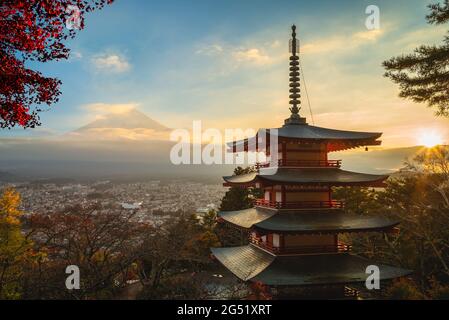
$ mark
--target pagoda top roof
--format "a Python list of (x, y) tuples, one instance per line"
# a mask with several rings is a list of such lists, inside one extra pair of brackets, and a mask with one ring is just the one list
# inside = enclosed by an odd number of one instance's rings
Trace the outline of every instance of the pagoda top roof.
[[(366, 132), (348, 131), (325, 128), (306, 124), (286, 124), (277, 129), (277, 135), (280, 137), (302, 139), (330, 140), (376, 140), (383, 134), (378, 132)], [(270, 133), (276, 134), (276, 131), (270, 130)]]
[(380, 270), (380, 280), (387, 280), (408, 275), (412, 271), (381, 264), (350, 254), (330, 254), (312, 255), (278, 256), (273, 255), (253, 245), (224, 248), (211, 248), (213, 255), (228, 269), (236, 276), (243, 281), (259, 281), (264, 284), (274, 286), (303, 285), (315, 285), (361, 283), (365, 282), (367, 277), (366, 270), (367, 266), (372, 265), (378, 266)]
[(392, 220), (382, 217), (375, 217), (347, 214), (340, 210), (335, 209), (314, 211), (308, 210), (295, 210), (283, 212), (273, 209), (256, 207), (237, 211), (223, 211), (218, 213), (219, 217), (227, 222), (239, 227), (247, 229), (253, 227), (261, 230), (296, 233), (339, 233), (369, 231), (380, 231), (389, 229), (399, 224), (399, 221)]
[(271, 167), (267, 168), (261, 168), (258, 172), (254, 172), (240, 175), (224, 176), (223, 178), (228, 185), (246, 185), (262, 181), (266, 181), (275, 184), (296, 184), (319, 185), (347, 186), (356, 185), (374, 186), (381, 185), (383, 181), (387, 179), (389, 175), (378, 175), (352, 172), (343, 170), (338, 168), (292, 168)]
[(289, 104), (290, 117), (285, 119), (283, 127), (272, 129), (260, 129), (256, 136), (243, 140), (230, 142), (233, 152), (248, 151), (248, 145), (256, 146), (257, 138), (268, 132), (272, 135), (275, 135), (286, 140), (295, 140), (300, 143), (327, 143), (327, 151), (335, 151), (358, 147), (361, 146), (378, 145), (382, 142), (377, 140), (383, 134), (379, 132), (363, 132), (339, 130), (320, 127), (308, 124), (305, 117), (300, 116), (301, 104), (301, 60), (299, 56), (299, 42), (296, 38), (296, 27), (292, 26), (292, 38), (289, 43), (289, 50), (291, 54), (289, 61)]
[(328, 143), (329, 147), (329, 151), (338, 151), (363, 146), (380, 145), (381, 141), (376, 139), (381, 137), (382, 133), (378, 132), (369, 132), (349, 131), (332, 129), (310, 125), (306, 123), (302, 123), (298, 124), (286, 124), (279, 128), (269, 129), (260, 129), (256, 135), (247, 139), (231, 142), (228, 145), (235, 151), (248, 151), (248, 146), (252, 146), (255, 149), (257, 137), (266, 134), (278, 137), (279, 140), (285, 139), (290, 140), (296, 140), (306, 142)]

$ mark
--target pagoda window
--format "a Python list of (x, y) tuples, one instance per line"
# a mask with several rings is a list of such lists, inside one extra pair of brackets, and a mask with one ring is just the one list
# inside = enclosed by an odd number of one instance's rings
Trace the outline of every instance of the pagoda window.
[(279, 248), (280, 246), (280, 235), (278, 234), (273, 234), (272, 237), (273, 247), (275, 247)]
[(285, 159), (289, 161), (303, 160), (307, 160), (311, 161), (315, 160), (327, 160), (326, 146), (318, 144), (288, 144), (286, 150), (286, 155)]
[(303, 201), (328, 201), (330, 200), (329, 193), (328, 191), (309, 191), (311, 192), (304, 191), (300, 192), (296, 191), (287, 191), (286, 194), (286, 201), (288, 202)]
[(266, 201), (270, 201), (270, 191), (268, 191), (266, 190), (264, 194), (264, 198)]
[(299, 253), (308, 251), (309, 252), (325, 252), (337, 250), (337, 246), (335, 242), (335, 235), (287, 235), (285, 238), (285, 247), (282, 249), (286, 252), (295, 252)]
[(275, 201), (278, 202), (282, 202), (282, 197), (283, 199), (282, 195), (282, 192), (278, 191), (276, 191), (275, 196)]

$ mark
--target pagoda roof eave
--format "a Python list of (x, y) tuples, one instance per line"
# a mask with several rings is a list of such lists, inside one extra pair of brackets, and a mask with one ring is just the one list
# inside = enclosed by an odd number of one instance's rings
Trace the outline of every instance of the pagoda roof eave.
[[(277, 136), (287, 138), (307, 139), (330, 140), (375, 140), (379, 138), (382, 134), (381, 132), (364, 132), (354, 131), (340, 130), (321, 127), (304, 124), (294, 124), (290, 125), (285, 125), (277, 129)], [(273, 132), (276, 134), (276, 131)]]
[(359, 232), (369, 232), (386, 231), (391, 229), (398, 225), (399, 221), (389, 219), (382, 217), (375, 217), (346, 214), (342, 210), (336, 209), (315, 210), (312, 212), (309, 210), (290, 210), (287, 212), (281, 212), (278, 210), (255, 207), (253, 208), (236, 211), (222, 211), (218, 213), (219, 219), (223, 221), (239, 228), (246, 229), (254, 228), (261, 231), (266, 231), (287, 233), (310, 234), (342, 233)]
[(411, 274), (410, 270), (403, 269), (381, 264), (350, 254), (323, 254), (311, 255), (277, 256), (271, 254), (253, 245), (224, 248), (212, 248), (211, 250), (214, 257), (236, 276), (243, 281), (261, 282), (266, 285), (273, 286), (300, 286), (340, 284), (361, 283), (365, 282), (367, 277), (366, 268), (370, 265), (375, 265), (379, 267), (380, 271), (380, 280), (387, 280), (405, 276)]
[(347, 171), (337, 168), (279, 168), (264, 168), (257, 172), (240, 175), (227, 176), (223, 177), (225, 184), (230, 186), (237, 185), (245, 186), (259, 182), (267, 182), (273, 184), (292, 184), (315, 185), (350, 186), (356, 185), (373, 186), (382, 186), (382, 182), (388, 178), (388, 175), (379, 175), (360, 173)]
[(240, 228), (247, 229), (251, 228), (256, 223), (264, 221), (268, 219), (277, 213), (277, 210), (268, 209), (256, 207), (247, 209), (234, 211), (222, 211), (218, 212), (217, 217), (221, 220)]
[(254, 150), (257, 143), (257, 137), (264, 134), (276, 135), (280, 141), (295, 141), (305, 143), (330, 143), (331, 147), (329, 151), (335, 151), (348, 149), (363, 146), (379, 145), (382, 142), (378, 140), (382, 134), (381, 132), (363, 132), (339, 130), (313, 126), (306, 124), (299, 124), (294, 125), (285, 125), (281, 128), (269, 129), (260, 129), (256, 136), (245, 139), (229, 142), (228, 145), (232, 150), (233, 152), (248, 151), (248, 146), (253, 146)]

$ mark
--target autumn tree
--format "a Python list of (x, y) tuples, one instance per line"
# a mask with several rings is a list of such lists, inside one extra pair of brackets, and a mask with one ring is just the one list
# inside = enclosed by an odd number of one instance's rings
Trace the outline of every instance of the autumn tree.
[(21, 232), (21, 226), (20, 217), (22, 213), (19, 209), (20, 201), (20, 196), (18, 192), (11, 188), (5, 189), (0, 197), (0, 299), (14, 299), (21, 298), (22, 292), (21, 280), (24, 275), (24, 265), (31, 262), (35, 256), (32, 248), (32, 244)]
[(388, 287), (384, 294), (384, 297), (393, 300), (421, 300), (425, 298), (424, 294), (419, 290), (417, 285), (415, 284), (413, 280), (403, 278), (394, 280), (392, 284)]
[(258, 281), (257, 282), (251, 283), (250, 287), (251, 289), (251, 295), (250, 293), (247, 299), (250, 300), (271, 300), (272, 296), (270, 292), (270, 288), (262, 283)]
[[(413, 270), (413, 281), (405, 281), (394, 282), (389, 290), (386, 290), (387, 298), (414, 299), (418, 297), (422, 297), (439, 299), (445, 297), (449, 291), (449, 232), (447, 226), (449, 222), (449, 148), (445, 146), (440, 146), (428, 149), (424, 149), (402, 170), (388, 180), (385, 189), (373, 191), (367, 189), (349, 192), (340, 190), (333, 195), (345, 201), (350, 205), (346, 210), (350, 213), (372, 216), (385, 216), (400, 222), (399, 226), (400, 230), (399, 234), (383, 234), (371, 233), (346, 236), (352, 245), (354, 253), (390, 264)], [(362, 210), (351, 204), (352, 200), (359, 203)]]
[(184, 214), (179, 216), (174, 216), (154, 232), (147, 234), (142, 249), (145, 253), (143, 259), (142, 282), (145, 288), (139, 298), (150, 299), (198, 299), (205, 298), (209, 294), (205, 291), (207, 280), (200, 274), (213, 262), (210, 258), (210, 247), (216, 247), (220, 245), (217, 236), (213, 233), (214, 224), (213, 219), (207, 219), (206, 224), (193, 215)]
[[(143, 255), (141, 246), (144, 236), (152, 231), (151, 227), (136, 220), (136, 212), (132, 210), (122, 210), (116, 211), (106, 210), (100, 205), (92, 205), (85, 207), (79, 205), (70, 207), (62, 211), (49, 214), (36, 214), (30, 217), (27, 226), (28, 232), (32, 232), (36, 247), (47, 252), (47, 256), (36, 265), (31, 266), (23, 280), (24, 294), (24, 299), (103, 299), (114, 298), (122, 288), (126, 286), (128, 280), (138, 279), (137, 275), (139, 260)], [(75, 265), (79, 267), (81, 275), (81, 284), (79, 290), (69, 290), (65, 287), (66, 269), (70, 265)]]
[(44, 62), (69, 58), (70, 51), (65, 44), (66, 39), (75, 37), (77, 29), (82, 29), (84, 25), (85, 14), (97, 8), (101, 8), (113, 0), (3, 0), (0, 4), (0, 128), (10, 128), (18, 125), (25, 128), (40, 125), (39, 116), (45, 105), (49, 106), (57, 102), (60, 95), (60, 80), (54, 78), (46, 77), (39, 72), (28, 68), (26, 62), (33, 61)]
[[(386, 70), (385, 76), (389, 78), (400, 86), (400, 97), (407, 98), (419, 103), (426, 103), (430, 107), (436, 108), (436, 115), (449, 116), (449, 35), (443, 39), (443, 43), (439, 46), (431, 45), (423, 45), (415, 49), (414, 53), (395, 57), (382, 63)], [(444, 0), (444, 4), (437, 3), (429, 5), (430, 11), (426, 18), (428, 23), (437, 25), (449, 22), (449, 0)]]
[(334, 188), (333, 193), (334, 198), (345, 202), (345, 211), (350, 214), (361, 215), (368, 214), (373, 211), (373, 208), (379, 206), (377, 199), (378, 195), (375, 190), (371, 188), (361, 187), (337, 187), (339, 188)]

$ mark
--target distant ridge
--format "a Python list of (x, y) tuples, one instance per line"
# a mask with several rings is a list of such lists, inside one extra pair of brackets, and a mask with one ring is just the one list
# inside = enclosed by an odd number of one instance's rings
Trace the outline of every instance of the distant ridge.
[(411, 160), (424, 149), (426, 148), (422, 146), (413, 146), (411, 147), (406, 147), (374, 150), (369, 152), (346, 152), (336, 153), (332, 155), (332, 158), (343, 159), (343, 168), (355, 171), (377, 174), (391, 174), (399, 171), (405, 166), (405, 162)]

